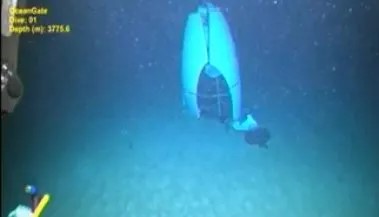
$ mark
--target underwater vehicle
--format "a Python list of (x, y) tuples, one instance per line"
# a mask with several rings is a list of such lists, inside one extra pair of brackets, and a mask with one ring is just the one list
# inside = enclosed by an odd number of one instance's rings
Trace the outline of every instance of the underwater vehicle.
[(197, 118), (204, 117), (218, 118), (222, 122), (228, 120), (233, 121), (240, 120), (241, 112), (241, 92), (239, 68), (234, 42), (227, 22), (220, 9), (212, 4), (207, 2), (200, 5), (197, 10), (189, 14), (184, 31), (184, 35), (182, 55), (182, 68), (181, 73), (183, 106), (191, 115)]
[[(11, 32), (11, 26), (10, 19), (12, 15), (10, 11), (16, 7), (23, 7), (27, 4), (25, 0), (2, 0), (1, 23), (1, 97), (1, 115), (2, 119), (6, 115), (14, 111), (22, 97), (23, 93), (23, 84), (17, 72), (19, 44), (19, 34), (15, 34)], [(30, 206), (20, 204), (8, 214), (8, 217), (39, 217), (50, 200), (50, 194), (40, 194), (34, 185), (27, 185), (24, 190), (26, 194), (30, 196), (31, 202)]]
[(18, 51), (19, 43), (19, 34), (14, 34), (10, 31), (10, 27), (11, 23), (9, 23), (11, 15), (11, 9), (18, 6), (23, 6), (26, 4), (25, 0), (2, 0), (1, 23), (1, 88), (1, 115), (2, 119), (6, 114), (13, 112), (15, 108), (19, 103), (22, 97), (23, 93), (23, 85), (21, 80), (18, 75), (17, 70)]
[(221, 123), (226, 123), (232, 128), (237, 131), (247, 131), (255, 127), (257, 123), (251, 115), (248, 117), (241, 116), (241, 88), (239, 64), (234, 41), (230, 31), (229, 26), (220, 8), (219, 8), (208, 2), (202, 2), (195, 12), (190, 13), (187, 19), (184, 34), (182, 56), (182, 68), (181, 72), (182, 92), (182, 101), (184, 109), (197, 118), (205, 117), (218, 119)]
[(12, 10), (18, 6), (18, 0), (2, 0), (1, 15), (1, 32), (2, 36), (6, 37), (10, 37), (12, 35), (11, 28), (12, 24), (11, 21), (11, 17), (13, 17), (12, 12)]
[(182, 94), (182, 102), (184, 109), (196, 118), (210, 118), (217, 119), (233, 130), (245, 133), (245, 141), (249, 144), (265, 147), (267, 142), (271, 136), (266, 128), (260, 128), (257, 122), (251, 113), (242, 115), (241, 88), (239, 64), (234, 41), (230, 31), (229, 26), (220, 8), (219, 8), (208, 2), (202, 2), (195, 11), (190, 13), (187, 19), (184, 34), (182, 54), (182, 67), (181, 72)]

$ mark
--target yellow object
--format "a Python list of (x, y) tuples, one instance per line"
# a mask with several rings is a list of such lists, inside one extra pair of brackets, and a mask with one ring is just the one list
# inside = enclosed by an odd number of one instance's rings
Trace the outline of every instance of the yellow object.
[(41, 200), (38, 204), (33, 213), (33, 217), (39, 217), (41, 213), (49, 201), (50, 200), (50, 196), (49, 194), (45, 194), (45, 196), (44, 194)]

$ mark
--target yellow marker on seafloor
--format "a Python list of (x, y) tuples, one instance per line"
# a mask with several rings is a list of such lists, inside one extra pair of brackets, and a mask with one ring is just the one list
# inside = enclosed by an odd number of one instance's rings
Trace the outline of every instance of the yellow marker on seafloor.
[(44, 194), (34, 211), (33, 213), (33, 217), (39, 217), (41, 213), (49, 201), (50, 199), (50, 195), (48, 194)]

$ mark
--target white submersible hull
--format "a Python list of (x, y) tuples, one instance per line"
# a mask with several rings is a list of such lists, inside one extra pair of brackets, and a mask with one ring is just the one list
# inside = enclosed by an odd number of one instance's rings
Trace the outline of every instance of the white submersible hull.
[[(222, 97), (227, 97), (226, 102), (230, 108), (227, 111), (228, 119), (235, 120), (239, 120), (241, 115), (241, 94), (240, 79), (238, 61), (233, 40), (226, 20), (219, 8), (207, 3), (199, 6), (197, 10), (188, 16), (185, 28), (182, 55), (182, 90), (183, 104), (186, 110), (193, 115), (198, 118), (203, 114), (203, 108), (206, 109), (206, 106), (201, 104), (205, 101), (200, 98), (202, 97), (214, 98), (216, 106), (221, 113), (222, 102), (221, 101)], [(210, 84), (204, 89), (199, 88), (201, 77), (205, 75), (210, 80), (216, 80), (217, 87), (210, 93), (206, 91), (212, 88)]]

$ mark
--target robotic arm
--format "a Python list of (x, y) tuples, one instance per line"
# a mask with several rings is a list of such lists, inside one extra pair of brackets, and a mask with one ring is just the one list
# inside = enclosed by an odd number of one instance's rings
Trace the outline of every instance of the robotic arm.
[(8, 215), (8, 217), (39, 217), (41, 213), (49, 201), (51, 195), (47, 194), (42, 195), (38, 194), (36, 187), (32, 185), (28, 185), (25, 187), (25, 191), (29, 196), (30, 194), (31, 202), (31, 207), (26, 206), (22, 205), (18, 205), (15, 210), (11, 211)]
[[(17, 73), (17, 63), (19, 40), (19, 35), (11, 33), (11, 27), (10, 19), (11, 13), (11, 8), (18, 7), (22, 7), (26, 5), (26, 0), (2, 0), (1, 15), (1, 89), (1, 115), (2, 119), (7, 113), (12, 113), (22, 97), (23, 93), (23, 85)], [(28, 184), (25, 188), (25, 192), (31, 197), (31, 206), (19, 205), (12, 211), (9, 213), (8, 217), (39, 217), (41, 213), (49, 201), (50, 197), (49, 194), (39, 194), (34, 186)]]
[(2, 119), (6, 114), (13, 112), (15, 108), (18, 104), (22, 96), (23, 92), (23, 85), (17, 73), (17, 65), (19, 42), (19, 35), (11, 32), (12, 23), (9, 22), (12, 15), (11, 10), (16, 7), (24, 7), (26, 4), (26, 0), (2, 0), (1, 15), (1, 82), (1, 115)]
[(16, 209), (9, 213), (8, 217), (33, 217), (33, 214), (30, 208), (26, 206), (22, 205), (18, 205), (16, 208)]
[(1, 66), (1, 117), (3, 118), (6, 114), (11, 113), (12, 113), (19, 102), (20, 101), (23, 94), (23, 85), (17, 73), (11, 69), (11, 68), (7, 62), (2, 61)]

